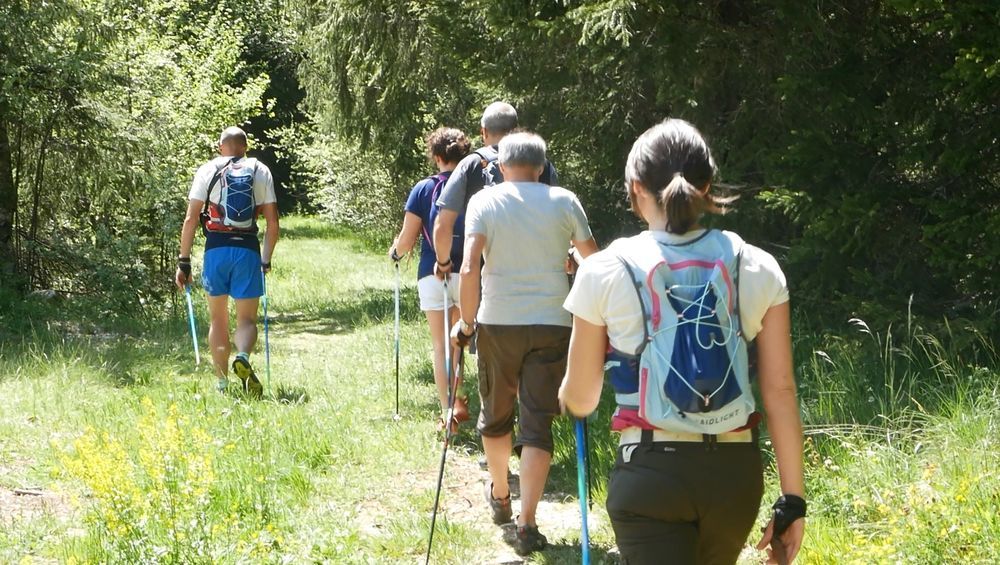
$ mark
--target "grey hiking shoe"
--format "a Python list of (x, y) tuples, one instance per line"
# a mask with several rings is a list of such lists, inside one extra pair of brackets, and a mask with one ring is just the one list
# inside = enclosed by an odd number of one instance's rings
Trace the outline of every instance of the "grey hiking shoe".
[(484, 495), (490, 507), (493, 521), (495, 525), (502, 525), (510, 522), (512, 517), (511, 500), (510, 494), (506, 497), (502, 499), (494, 498), (492, 494), (493, 481), (487, 480), (485, 483)]
[(263, 388), (254, 371), (250, 364), (248, 356), (242, 355), (237, 355), (232, 364), (232, 368), (237, 377), (241, 379), (243, 386), (243, 392), (253, 398), (261, 398), (263, 394)]
[(545, 536), (541, 534), (536, 526), (527, 525), (519, 526), (515, 525), (504, 537), (505, 541), (512, 546), (515, 552), (521, 556), (526, 556), (534, 552), (543, 550), (547, 545), (547, 540)]

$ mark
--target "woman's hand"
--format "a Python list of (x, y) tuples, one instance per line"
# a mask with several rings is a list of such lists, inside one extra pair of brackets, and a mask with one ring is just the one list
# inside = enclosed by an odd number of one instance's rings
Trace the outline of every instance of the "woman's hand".
[(782, 565), (792, 563), (800, 550), (804, 534), (805, 518), (796, 519), (780, 536), (773, 536), (774, 519), (772, 518), (764, 529), (763, 536), (755, 548), (762, 551), (767, 547), (768, 559), (767, 563)]

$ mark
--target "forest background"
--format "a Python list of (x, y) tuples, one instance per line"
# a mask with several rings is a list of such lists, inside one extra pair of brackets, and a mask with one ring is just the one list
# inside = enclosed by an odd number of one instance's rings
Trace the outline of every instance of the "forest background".
[(830, 534), (811, 538), (818, 554), (850, 544), (867, 557), (869, 545), (908, 540), (903, 555), (925, 562), (996, 557), (1000, 481), (983, 475), (1000, 434), (998, 375), (1000, 227), (1000, 5), (991, 2), (920, 0), (746, 0), (687, 1), (591, 0), (65, 0), (61, 2), (5, 0), (0, 12), (0, 367), (54, 340), (68, 343), (168, 326), (184, 315), (171, 280), (188, 189), (196, 167), (211, 157), (221, 128), (241, 124), (252, 136), (252, 153), (273, 169), (282, 213), (319, 214), (381, 254), (400, 223), (404, 199), (413, 183), (432, 172), (423, 153), (423, 136), (438, 125), (456, 126), (475, 136), (481, 111), (492, 100), (508, 100), (518, 109), (522, 125), (545, 136), (562, 184), (579, 194), (601, 244), (642, 229), (625, 205), (623, 170), (628, 148), (642, 131), (667, 116), (688, 119), (707, 135), (720, 169), (716, 189), (740, 196), (732, 214), (711, 220), (776, 255), (788, 277), (795, 319), (796, 364), (809, 443), (811, 501), (825, 514)]
[(479, 113), (490, 100), (505, 99), (518, 107), (522, 125), (545, 136), (563, 184), (579, 194), (602, 242), (640, 228), (623, 203), (623, 159), (636, 135), (665, 116), (681, 117), (695, 123), (709, 138), (720, 166), (719, 188), (741, 196), (735, 213), (719, 221), (778, 256), (788, 275), (798, 312), (818, 324), (841, 322), (852, 314), (887, 321), (908, 307), (931, 319), (970, 319), (991, 335), (997, 329), (998, 287), (994, 268), (1000, 261), (1000, 110), (1000, 37), (997, 8), (989, 3), (910, 0), (804, 3), (784, 0), (687, 2), (593, 1), (313, 1), (84, 0), (50, 3), (13, 0), (0, 9), (0, 297), (6, 313), (30, 291), (50, 290), (110, 315), (162, 315), (187, 188), (196, 165), (211, 156), (218, 133), (226, 124), (242, 124), (253, 137), (255, 153), (274, 169), (283, 211), (318, 211), (378, 242), (397, 228), (408, 187), (430, 171), (422, 149), (422, 136), (442, 123), (477, 135)]

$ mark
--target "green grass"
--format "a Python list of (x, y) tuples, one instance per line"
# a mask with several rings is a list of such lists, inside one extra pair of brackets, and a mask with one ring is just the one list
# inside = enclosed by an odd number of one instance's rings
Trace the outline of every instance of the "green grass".
[[(272, 359), (271, 398), (258, 402), (217, 394), (207, 362), (195, 370), (181, 296), (166, 319), (156, 323), (58, 322), (60, 307), (44, 302), (20, 304), (16, 315), (0, 322), (0, 562), (371, 563), (423, 561), (440, 452), (426, 323), (417, 307), (414, 264), (403, 263), (400, 420), (394, 420), (393, 291), (395, 273), (388, 259), (346, 233), (310, 218), (288, 218), (269, 279)], [(998, 457), (1000, 426), (997, 356), (991, 342), (966, 327), (931, 336), (911, 321), (896, 331), (849, 326), (829, 334), (796, 333), (796, 360), (809, 439), (806, 458), (811, 512), (802, 563), (992, 562), (1000, 552)], [(513, 557), (485, 515), (475, 433), (467, 425), (456, 440), (450, 455), (434, 547), (435, 563), (501, 562)], [(579, 560), (574, 448), (570, 422), (558, 420), (550, 493), (538, 516), (554, 547), (531, 558), (531, 563), (573, 563)], [(613, 535), (602, 507), (614, 440), (608, 430), (609, 397), (592, 425), (595, 496), (592, 533), (596, 562), (612, 562)], [(202, 353), (207, 358), (204, 298), (196, 293)], [(40, 487), (44, 496), (13, 496), (11, 488)], [(475, 397), (474, 369), (468, 367), (464, 386)], [(761, 519), (776, 487), (772, 472)], [(255, 364), (263, 377), (263, 356), (258, 352)], [(746, 552), (745, 562), (759, 561), (759, 554)]]

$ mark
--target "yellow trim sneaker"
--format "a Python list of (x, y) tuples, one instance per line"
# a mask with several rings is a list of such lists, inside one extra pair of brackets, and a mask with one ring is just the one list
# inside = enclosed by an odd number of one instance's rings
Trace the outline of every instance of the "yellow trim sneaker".
[(232, 369), (236, 376), (241, 379), (244, 393), (253, 398), (261, 398), (263, 395), (263, 388), (254, 371), (249, 361), (248, 355), (242, 353), (237, 355), (232, 364)]

